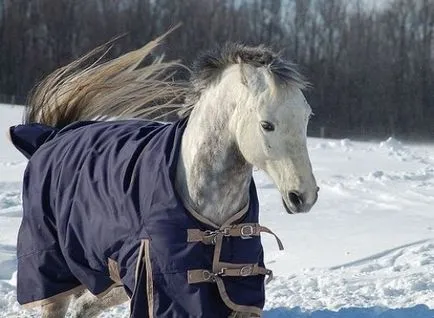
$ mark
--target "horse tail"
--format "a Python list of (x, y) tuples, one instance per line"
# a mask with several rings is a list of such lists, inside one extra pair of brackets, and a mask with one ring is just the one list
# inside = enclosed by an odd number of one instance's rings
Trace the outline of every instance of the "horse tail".
[(112, 118), (130, 118), (165, 119), (169, 114), (179, 112), (187, 92), (187, 84), (182, 81), (174, 81), (173, 76), (182, 65), (175, 61), (164, 62), (162, 56), (143, 66), (143, 62), (161, 42), (173, 29), (148, 43), (138, 50), (131, 51), (117, 58), (106, 61), (102, 61), (116, 39), (96, 48), (82, 57), (65, 66), (58, 69), (44, 79), (34, 90), (30, 97), (24, 119), (25, 123), (41, 123), (57, 128), (61, 128), (75, 121), (90, 120), (102, 120)]

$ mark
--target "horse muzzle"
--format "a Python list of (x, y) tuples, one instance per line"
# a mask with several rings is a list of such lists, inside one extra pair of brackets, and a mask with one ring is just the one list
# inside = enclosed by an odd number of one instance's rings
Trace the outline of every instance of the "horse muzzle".
[(282, 197), (282, 201), (285, 209), (289, 214), (306, 213), (310, 211), (313, 206), (316, 202), (318, 198), (319, 187), (316, 187), (315, 193), (309, 201), (309, 196), (306, 194), (304, 194), (297, 191), (289, 191), (287, 195)]

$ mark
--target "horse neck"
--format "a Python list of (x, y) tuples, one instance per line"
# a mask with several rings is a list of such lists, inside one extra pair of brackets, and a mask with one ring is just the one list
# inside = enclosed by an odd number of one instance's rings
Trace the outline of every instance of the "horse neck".
[(229, 123), (235, 107), (235, 101), (230, 99), (231, 92), (219, 86), (213, 88), (201, 97), (191, 113), (188, 124), (184, 132), (177, 169), (176, 184), (177, 190), (185, 205), (192, 210), (216, 225), (221, 225), (232, 216), (248, 205), (249, 195), (249, 189), (252, 173), (252, 166), (246, 162), (229, 130)]

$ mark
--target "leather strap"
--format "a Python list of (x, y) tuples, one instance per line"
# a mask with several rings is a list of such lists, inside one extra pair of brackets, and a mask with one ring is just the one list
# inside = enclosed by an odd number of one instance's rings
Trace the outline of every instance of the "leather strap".
[(273, 275), (271, 270), (261, 267), (256, 264), (250, 264), (234, 268), (222, 268), (220, 272), (216, 273), (212, 273), (211, 271), (206, 269), (202, 269), (188, 270), (188, 283), (191, 284), (208, 282), (210, 283), (214, 283), (216, 277), (222, 277), (226, 276), (235, 277), (243, 277), (259, 275), (264, 275), (268, 276), (266, 283), (267, 283), (271, 280)]
[(266, 227), (256, 223), (245, 223), (229, 226), (223, 227), (217, 230), (213, 231), (202, 231), (198, 229), (187, 229), (187, 242), (202, 242), (207, 245), (215, 245), (216, 241), (216, 236), (219, 234), (230, 237), (240, 237), (244, 239), (248, 239), (254, 236), (258, 236), (262, 233), (266, 233), (270, 234), (274, 236), (276, 240), (280, 251), (284, 249), (283, 245), (281, 241), (276, 234)]
[(254, 306), (249, 306), (239, 305), (233, 302), (229, 297), (226, 291), (222, 277), (244, 277), (260, 275), (268, 276), (266, 282), (269, 283), (273, 277), (272, 271), (260, 266), (257, 264), (237, 264), (220, 261), (223, 241), (223, 237), (240, 237), (243, 239), (249, 239), (253, 236), (259, 236), (263, 232), (273, 235), (276, 239), (280, 250), (283, 250), (283, 245), (280, 239), (269, 229), (256, 223), (245, 223), (228, 226), (224, 226), (219, 229), (211, 231), (202, 231), (198, 229), (187, 229), (187, 242), (201, 242), (208, 245), (215, 245), (213, 256), (212, 269), (196, 269), (187, 271), (188, 284), (203, 283), (216, 283), (218, 288), (219, 293), (222, 299), (227, 306), (236, 312), (243, 313), (250, 313), (259, 317), (261, 316), (262, 309)]

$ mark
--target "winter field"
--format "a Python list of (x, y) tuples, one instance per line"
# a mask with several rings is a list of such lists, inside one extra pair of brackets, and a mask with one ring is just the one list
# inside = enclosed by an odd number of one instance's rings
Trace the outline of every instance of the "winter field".
[[(278, 192), (266, 176), (260, 172), (255, 172), (261, 207), (261, 223), (271, 228), (283, 241), (286, 249), (280, 253), (272, 237), (263, 236), (267, 267), (274, 270), (275, 278), (267, 287), (267, 297), (265, 318), (350, 318), (368, 317), (395, 318), (434, 318), (434, 144), (422, 144), (412, 145), (392, 139), (372, 142), (356, 142), (349, 140), (329, 140), (311, 138), (309, 142), (309, 149), (315, 173), (321, 190), (318, 202), (310, 213), (301, 215), (289, 215), (284, 212)], [(15, 297), (16, 239), (21, 217), (21, 205), (20, 191), (22, 174), (26, 165), (26, 159), (8, 143), (4, 133), (8, 127), (21, 122), (22, 108), (0, 105), (0, 225), (0, 317), (39, 317), (38, 311), (25, 311), (20, 309)], [(101, 317), (128, 317), (126, 306), (119, 306)]]

